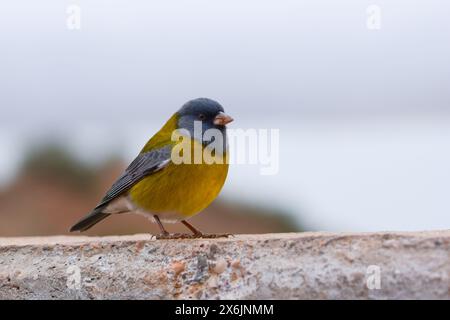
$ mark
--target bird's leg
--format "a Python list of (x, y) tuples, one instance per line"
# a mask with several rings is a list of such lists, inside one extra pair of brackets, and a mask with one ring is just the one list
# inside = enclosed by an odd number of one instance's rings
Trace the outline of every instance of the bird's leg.
[(228, 233), (214, 234), (205, 234), (193, 226), (185, 220), (181, 220), (181, 224), (182, 222), (189, 230), (193, 232), (193, 237), (196, 238), (219, 238), (224, 237), (226, 238), (232, 235)]
[(170, 236), (170, 233), (165, 229), (158, 216), (156, 215), (153, 216), (160, 229), (161, 233), (155, 237), (158, 239), (166, 238)]
[(190, 238), (194, 237), (190, 234), (176, 233), (169, 233), (164, 227), (162, 223), (157, 215), (155, 215), (153, 216), (159, 227), (161, 231), (162, 232), (154, 237), (157, 239), (183, 239)]
[(181, 221), (189, 230), (193, 232), (194, 237), (200, 237), (204, 234), (203, 233), (190, 224), (185, 220), (181, 220)]

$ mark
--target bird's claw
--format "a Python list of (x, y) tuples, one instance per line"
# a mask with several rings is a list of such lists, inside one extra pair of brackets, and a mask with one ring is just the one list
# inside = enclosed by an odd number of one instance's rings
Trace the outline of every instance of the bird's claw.
[(234, 235), (227, 233), (209, 234), (201, 233), (197, 233), (199, 234), (194, 234), (194, 238), (203, 238), (208, 239), (223, 238), (227, 238)]
[(162, 234), (155, 235), (155, 237), (157, 240), (168, 239), (189, 239), (194, 237), (190, 234), (180, 233), (160, 233)]
[(198, 239), (202, 238), (206, 239), (227, 238), (231, 236), (234, 237), (234, 235), (232, 234), (226, 233), (212, 234), (198, 233), (194, 234), (178, 233), (160, 233), (162, 234), (154, 235), (155, 239), (159, 240), (178, 239)]

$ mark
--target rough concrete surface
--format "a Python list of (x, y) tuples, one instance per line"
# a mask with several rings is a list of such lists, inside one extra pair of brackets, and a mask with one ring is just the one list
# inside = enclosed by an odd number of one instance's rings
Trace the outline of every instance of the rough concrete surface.
[(425, 298), (448, 299), (450, 295), (450, 231), (402, 233), (393, 232), (360, 234), (308, 233), (241, 235), (226, 239), (154, 240), (148, 235), (94, 238), (84, 237), (0, 238), (0, 299), (7, 299), (351, 299), (396, 299)]

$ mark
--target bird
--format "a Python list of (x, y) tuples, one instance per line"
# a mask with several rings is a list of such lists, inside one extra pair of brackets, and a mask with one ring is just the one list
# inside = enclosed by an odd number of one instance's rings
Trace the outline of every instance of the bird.
[[(79, 231), (85, 231), (106, 218), (114, 214), (133, 213), (144, 215), (159, 226), (160, 233), (155, 235), (156, 239), (206, 238), (229, 237), (229, 233), (217, 234), (209, 234), (201, 232), (186, 220), (208, 207), (221, 191), (227, 177), (229, 165), (227, 133), (227, 124), (233, 121), (233, 118), (226, 114), (221, 104), (214, 100), (207, 98), (197, 98), (187, 102), (176, 112), (169, 119), (162, 127), (144, 146), (137, 156), (113, 184), (95, 208), (87, 215), (70, 228), (70, 232)], [(169, 233), (162, 223), (176, 223), (181, 221), (192, 233)], [(209, 161), (193, 161), (197, 149), (210, 157)], [(185, 147), (187, 141), (191, 148)], [(179, 161), (187, 158), (191, 161)], [(210, 129), (213, 134), (208, 134)]]

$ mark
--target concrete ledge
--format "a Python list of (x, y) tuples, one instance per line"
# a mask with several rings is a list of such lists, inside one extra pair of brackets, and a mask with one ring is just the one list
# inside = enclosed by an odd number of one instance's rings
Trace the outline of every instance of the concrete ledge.
[(93, 238), (81, 237), (0, 238), (0, 299), (7, 299), (351, 299), (394, 299), (425, 298), (450, 299), (450, 231), (427, 232), (399, 233), (395, 232), (356, 234), (308, 233), (241, 235), (229, 239), (207, 240), (152, 240), (149, 235)]

